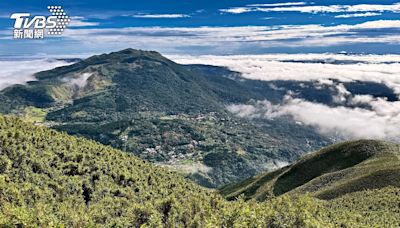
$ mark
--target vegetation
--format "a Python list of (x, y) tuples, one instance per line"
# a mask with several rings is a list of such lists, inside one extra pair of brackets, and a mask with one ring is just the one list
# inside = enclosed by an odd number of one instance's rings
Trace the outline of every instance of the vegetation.
[(387, 142), (368, 140), (359, 140), (337, 144), (325, 148), (316, 153), (309, 154), (304, 156), (298, 161), (291, 165), (270, 173), (262, 174), (240, 183), (226, 186), (221, 189), (222, 194), (231, 199), (243, 194), (246, 199), (253, 198), (261, 201), (272, 197), (281, 195), (286, 193), (291, 194), (298, 194), (311, 193), (311, 195), (321, 199), (333, 199), (350, 193), (368, 189), (380, 189), (389, 186), (400, 187), (400, 145)]
[[(139, 226), (143, 224), (157, 226), (170, 224), (183, 226), (218, 222), (218, 217), (213, 218), (211, 210), (221, 210), (226, 207), (224, 201), (214, 193), (186, 181), (178, 175), (161, 168), (155, 167), (128, 154), (79, 138), (75, 138), (40, 127), (33, 126), (13, 118), (6, 118), (0, 117), (1, 170), (0, 183), (1, 219), (2, 223), (9, 224), (52, 226), (63, 224), (67, 226), (81, 226), (99, 224), (122, 226), (131, 225)], [(204, 222), (203, 217), (209, 219)]]
[(24, 117), (29, 121), (43, 124), (54, 129), (95, 140), (99, 142), (134, 154), (146, 160), (162, 165), (189, 168), (186, 161), (190, 160), (194, 163), (203, 165), (203, 169), (192, 168), (187, 177), (207, 187), (216, 187), (235, 181), (239, 181), (276, 166), (266, 167), (268, 161), (293, 161), (306, 152), (330, 144), (332, 140), (321, 135), (312, 128), (300, 125), (287, 118), (277, 118), (273, 120), (248, 120), (236, 117), (226, 111), (225, 106), (229, 104), (244, 103), (252, 99), (259, 100), (265, 99), (280, 100), (285, 95), (286, 91), (271, 89), (269, 84), (244, 80), (239, 75), (224, 68), (198, 65), (188, 66), (176, 64), (156, 52), (152, 52), (128, 49), (117, 52), (90, 57), (77, 63), (36, 74), (37, 81), (30, 82), (26, 85), (11, 86), (0, 92), (0, 106), (0, 112)]
[(23, 111), (19, 113), (22, 118), (26, 121), (34, 123), (43, 123), (45, 120), (47, 113), (43, 109), (37, 108), (31, 106), (27, 106)]
[[(278, 168), (280, 163), (293, 162), (306, 152), (319, 149), (336, 141), (336, 137), (326, 137), (310, 127), (297, 123), (289, 118), (259, 119), (247, 119), (234, 116), (225, 109), (226, 105), (235, 104), (249, 104), (266, 99), (275, 103), (281, 102), (289, 91), (298, 98), (333, 106), (338, 105), (334, 98), (338, 94), (337, 85), (341, 83), (353, 94), (368, 94), (390, 100), (397, 99), (393, 90), (382, 84), (370, 82), (342, 82), (334, 81), (332, 86), (317, 82), (275, 81), (269, 82), (243, 79), (239, 73), (231, 71), (225, 68), (201, 65), (181, 65), (175, 63), (156, 52), (127, 49), (117, 52), (94, 56), (70, 65), (35, 74), (37, 80), (29, 82), (25, 85), (15, 85), (0, 91), (0, 113), (12, 114), (24, 118), (28, 121), (47, 126), (75, 135), (84, 137), (134, 154), (145, 160), (161, 165), (181, 169), (189, 178), (206, 187), (219, 187), (229, 183), (240, 181), (262, 172)], [(350, 106), (357, 106), (348, 102)]]
[(290, 196), (286, 195), (260, 203), (253, 201), (245, 202), (242, 197), (233, 202), (226, 201), (214, 191), (205, 189), (166, 169), (154, 166), (131, 155), (86, 139), (73, 137), (42, 127), (35, 126), (12, 117), (0, 117), (0, 226), (83, 227), (111, 226), (118, 227), (132, 226), (139, 227), (319, 227), (369, 227), (396, 226), (400, 224), (399, 189), (391, 187), (348, 194), (331, 201), (318, 200), (308, 195)]

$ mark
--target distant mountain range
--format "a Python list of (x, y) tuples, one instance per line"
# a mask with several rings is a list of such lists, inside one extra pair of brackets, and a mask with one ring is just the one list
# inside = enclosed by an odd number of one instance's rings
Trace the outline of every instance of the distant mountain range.
[[(13, 114), (32, 122), (91, 139), (137, 155), (142, 158), (157, 164), (179, 170), (191, 179), (207, 187), (218, 187), (248, 178), (261, 172), (276, 169), (294, 161), (302, 155), (330, 144), (341, 138), (321, 134), (315, 129), (286, 117), (267, 119), (239, 117), (226, 108), (230, 105), (251, 103), (262, 100), (267, 100), (279, 104), (290, 91), (299, 98), (335, 106), (334, 96), (341, 92), (334, 86), (314, 86), (313, 82), (273, 81), (269, 82), (243, 79), (240, 74), (221, 67), (202, 65), (182, 65), (175, 63), (156, 52), (128, 49), (117, 52), (93, 56), (74, 64), (36, 73), (37, 81), (32, 81), (24, 85), (15, 85), (7, 88), (0, 92), (0, 113)], [(367, 82), (363, 83), (346, 82), (346, 87), (354, 93), (362, 94), (366, 93), (396, 99), (392, 91), (381, 84)]]

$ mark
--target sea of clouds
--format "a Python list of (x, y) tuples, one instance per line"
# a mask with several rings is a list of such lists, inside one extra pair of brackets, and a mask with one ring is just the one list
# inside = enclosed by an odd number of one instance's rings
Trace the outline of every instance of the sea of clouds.
[(23, 84), (27, 82), (36, 80), (33, 75), (38, 72), (55, 68), (60, 66), (72, 64), (65, 61), (60, 60), (48, 59), (12, 59), (8, 60), (0, 60), (0, 90), (12, 85), (17, 84)]
[[(342, 83), (335, 84), (334, 80), (339, 80), (343, 82), (362, 81), (381, 83), (393, 89), (396, 94), (400, 96), (400, 55), (360, 55), (338, 54), (270, 54), (266, 55), (202, 56), (167, 56), (180, 64), (203, 64), (227, 67), (234, 71), (240, 72), (245, 79), (271, 81), (278, 80), (303, 81), (316, 81), (320, 84), (334, 85), (339, 93), (334, 99), (339, 103), (343, 101), (343, 105), (332, 107), (325, 104), (308, 101), (291, 96), (290, 92), (280, 104), (274, 104), (267, 100), (259, 101), (248, 104), (231, 104), (227, 109), (241, 117), (254, 118), (267, 118), (271, 119), (283, 116), (289, 116), (299, 123), (312, 126), (324, 134), (338, 134), (349, 139), (360, 138), (366, 138), (400, 140), (400, 101), (390, 102), (383, 98), (377, 98), (370, 95), (363, 95), (351, 94)], [(25, 60), (0, 60), (0, 90), (14, 84), (21, 84), (35, 80), (34, 73), (65, 65), (72, 64), (65, 61), (50, 59), (27, 59)], [(79, 85), (86, 82), (88, 75), (84, 75), (71, 81), (71, 83)], [(344, 101), (356, 105), (350, 108)]]
[(241, 73), (244, 78), (255, 80), (272, 81), (276, 80), (317, 81), (322, 84), (335, 85), (340, 94), (334, 98), (339, 103), (350, 98), (349, 102), (356, 105), (365, 105), (357, 107), (350, 107), (345, 104), (333, 107), (324, 104), (308, 101), (291, 96), (290, 92), (280, 104), (274, 104), (267, 100), (259, 101), (248, 104), (233, 104), (228, 106), (228, 110), (241, 117), (254, 118), (266, 118), (271, 119), (284, 116), (291, 116), (297, 123), (313, 126), (323, 134), (330, 135), (340, 135), (348, 139), (362, 138), (400, 140), (400, 101), (390, 102), (383, 98), (376, 98), (370, 95), (363, 95), (351, 94), (342, 83), (334, 84), (334, 80), (345, 82), (363, 81), (381, 83), (393, 89), (396, 94), (400, 96), (400, 55), (360, 55), (338, 54), (273, 54), (269, 55), (212, 56), (171, 56), (176, 62), (184, 64), (204, 64), (229, 67), (227, 68)]

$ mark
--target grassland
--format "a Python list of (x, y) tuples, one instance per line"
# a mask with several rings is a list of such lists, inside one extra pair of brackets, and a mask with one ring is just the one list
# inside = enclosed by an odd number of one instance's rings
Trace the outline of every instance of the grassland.
[(226, 186), (221, 189), (221, 193), (229, 199), (233, 199), (243, 194), (246, 199), (253, 198), (262, 201), (266, 199), (284, 194), (301, 194), (310, 193), (311, 195), (321, 199), (333, 199), (349, 193), (370, 189), (378, 189), (389, 186), (400, 187), (400, 149), (399, 145), (392, 143), (380, 141), (366, 140), (360, 140), (342, 143), (327, 147), (317, 152), (303, 156), (300, 160), (293, 164), (273, 172), (261, 174), (242, 182)]

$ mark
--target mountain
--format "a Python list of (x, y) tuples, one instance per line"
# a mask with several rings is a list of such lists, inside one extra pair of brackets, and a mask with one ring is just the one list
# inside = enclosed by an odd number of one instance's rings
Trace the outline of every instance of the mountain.
[[(127, 217), (132, 216), (129, 221), (137, 225), (151, 221), (147, 213), (151, 213), (159, 207), (168, 210), (172, 207), (171, 203), (176, 201), (185, 204), (181, 197), (202, 199), (208, 198), (211, 192), (185, 180), (179, 175), (152, 165), (133, 156), (82, 138), (75, 138), (55, 131), (25, 123), (17, 119), (0, 116), (0, 220), (0, 224), (26, 221), (22, 224), (30, 225), (39, 223), (46, 226), (57, 226), (61, 224), (69, 226), (81, 226), (94, 223), (115, 224), (120, 227), (128, 222)], [(160, 211), (157, 215), (162, 216)]]
[(284, 194), (301, 194), (310, 193), (311, 195), (321, 199), (334, 199), (339, 198), (347, 194), (367, 190), (379, 189), (391, 186), (400, 187), (400, 145), (388, 142), (369, 140), (360, 140), (337, 144), (324, 148), (317, 152), (306, 155), (293, 164), (275, 171), (259, 175), (236, 184), (226, 186), (221, 189), (221, 193), (229, 199), (233, 199), (243, 194), (246, 199), (253, 198), (262, 201), (266, 199)]
[[(9, 97), (14, 96), (24, 102), (40, 107), (50, 107), (56, 104), (64, 104), (74, 101), (75, 105), (64, 112), (71, 112), (86, 104), (88, 109), (105, 112), (97, 118), (98, 122), (104, 120), (104, 113), (117, 113), (127, 111), (155, 111), (173, 113), (181, 112), (194, 113), (217, 111), (220, 107), (219, 101), (223, 100), (227, 102), (244, 101), (249, 98), (244, 95), (252, 92), (241, 87), (235, 89), (235, 84), (225, 80), (212, 84), (207, 82), (203, 77), (199, 77), (186, 67), (175, 63), (167, 59), (156, 52), (128, 49), (118, 52), (94, 56), (72, 65), (61, 67), (48, 71), (40, 72), (35, 75), (38, 81), (30, 82), (28, 86), (21, 86), (8, 89), (3, 93)], [(226, 81), (231, 90), (226, 90), (223, 85)], [(64, 116), (59, 118), (69, 119), (71, 116)]]
[[(191, 179), (207, 187), (217, 187), (235, 181), (239, 181), (264, 171), (274, 169), (293, 161), (308, 151), (317, 149), (329, 144), (334, 140), (321, 134), (311, 127), (299, 124), (289, 118), (261, 119), (241, 118), (229, 112), (226, 107), (232, 104), (239, 104), (266, 99), (279, 102), (288, 91), (272, 89), (272, 82), (262, 82), (243, 79), (240, 75), (225, 68), (201, 65), (182, 65), (175, 63), (156, 52), (127, 49), (117, 52), (93, 56), (73, 64), (38, 73), (34, 76), (38, 80), (29, 82), (25, 85), (15, 85), (7, 88), (0, 92), (0, 112), (22, 117), (29, 121), (48, 126), (54, 129), (94, 140), (134, 154), (153, 163), (179, 170)], [(305, 97), (316, 97), (320, 99), (328, 99), (331, 90), (309, 89), (301, 94)], [(296, 92), (295, 83), (288, 84), (275, 82), (279, 86), (287, 85)]]
[[(387, 187), (347, 194), (340, 198), (328, 201), (318, 199), (305, 195), (290, 196), (286, 195), (258, 203), (254, 201), (246, 202), (242, 199), (232, 202), (226, 201), (214, 191), (203, 188), (164, 168), (155, 166), (132, 155), (84, 138), (73, 137), (44, 127), (34, 125), (13, 117), (0, 117), (0, 227), (24, 227), (28, 226), (47, 227), (200, 227), (340, 227), (396, 227), (400, 222), (400, 212), (397, 205), (400, 200), (400, 188)], [(376, 178), (370, 180), (370, 184), (380, 180)]]

